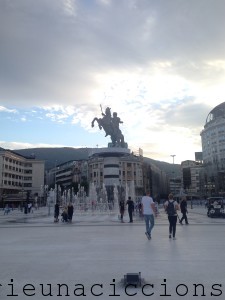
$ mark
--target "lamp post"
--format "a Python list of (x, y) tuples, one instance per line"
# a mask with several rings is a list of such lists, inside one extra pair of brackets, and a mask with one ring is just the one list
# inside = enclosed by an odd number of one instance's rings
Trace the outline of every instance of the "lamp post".
[(54, 176), (54, 203), (56, 204), (58, 200), (58, 192), (57, 179), (57, 175), (56, 177), (58, 168), (57, 165), (57, 160), (55, 160), (55, 169), (54, 173), (55, 171)]
[(172, 157), (173, 161), (173, 172), (172, 170), (173, 177), (172, 175), (173, 179), (172, 177), (173, 183), (174, 190), (173, 193), (176, 194), (175, 178), (174, 163), (174, 157), (176, 156), (174, 153), (173, 155), (169, 155)]
[(60, 168), (58, 167), (57, 166), (57, 160), (55, 160), (54, 173), (54, 183), (56, 186), (57, 180), (57, 170)]
[(191, 200), (190, 198), (191, 202), (191, 209), (193, 209), (193, 205), (192, 196), (193, 192), (192, 191), (192, 187), (190, 184), (189, 188), (190, 194), (190, 196)]
[(173, 166), (174, 164), (174, 158), (176, 155), (174, 153), (173, 155), (169, 155), (173, 158)]
[(48, 193), (48, 185), (45, 185), (44, 188), (44, 193), (45, 205), (48, 206), (48, 215), (50, 215), (50, 199)]
[(21, 212), (23, 210), (24, 202), (23, 203), (24, 198), (23, 200), (24, 191), (24, 188), (22, 188), (22, 201)]

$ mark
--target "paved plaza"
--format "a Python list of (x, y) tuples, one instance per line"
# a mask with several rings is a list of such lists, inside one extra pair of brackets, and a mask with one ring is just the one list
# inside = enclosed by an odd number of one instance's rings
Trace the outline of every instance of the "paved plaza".
[[(152, 240), (147, 240), (145, 233), (144, 221), (136, 215), (132, 224), (128, 223), (128, 215), (125, 216), (125, 223), (120, 223), (117, 213), (105, 214), (95, 213), (91, 214), (76, 213), (72, 224), (62, 223), (53, 223), (52, 211), (48, 217), (48, 208), (42, 208), (27, 215), (19, 211), (14, 211), (7, 215), (0, 211), (0, 300), (13, 299), (21, 300), (30, 299), (133, 299), (225, 299), (225, 219), (215, 219), (207, 218), (205, 207), (195, 206), (188, 214), (190, 225), (177, 225), (177, 240), (168, 240), (168, 224), (167, 217), (161, 208), (152, 233)], [(130, 286), (125, 290), (122, 280), (125, 274), (141, 272), (142, 286), (137, 288)]]

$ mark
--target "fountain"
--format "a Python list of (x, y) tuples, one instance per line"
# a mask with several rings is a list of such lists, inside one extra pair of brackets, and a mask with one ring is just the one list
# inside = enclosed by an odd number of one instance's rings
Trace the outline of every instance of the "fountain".
[(130, 187), (129, 191), (130, 191), (129, 195), (134, 202), (135, 204), (136, 200), (135, 189), (135, 187), (133, 179), (130, 183)]
[(125, 192), (125, 201), (127, 201), (129, 196), (129, 189), (128, 184), (126, 181)]
[(93, 182), (90, 184), (89, 193), (89, 201), (91, 205), (91, 210), (92, 212), (96, 211), (97, 207), (97, 197), (98, 199), (96, 188)]
[(114, 196), (114, 211), (117, 211), (115, 212), (119, 211), (119, 203), (118, 190), (117, 186), (114, 184), (113, 194)]
[(88, 210), (87, 196), (83, 186), (82, 187), (79, 183), (78, 187), (78, 191), (77, 194), (75, 198), (74, 209), (75, 207), (75, 213), (76, 211), (83, 212), (87, 212)]
[[(77, 195), (72, 195), (73, 202), (75, 210), (75, 213), (82, 214), (108, 214), (114, 211), (112, 210), (113, 206), (113, 203), (108, 200), (107, 190), (105, 185), (103, 184), (101, 188), (97, 188), (93, 182), (91, 184), (90, 182), (89, 192), (89, 197), (84, 190), (84, 187), (79, 185)], [(118, 199), (117, 202), (118, 204)]]
[[(107, 187), (103, 183), (102, 186), (97, 188), (92, 181), (89, 188), (89, 195), (88, 197), (85, 191), (84, 186), (78, 185), (78, 191), (76, 195), (73, 188), (67, 190), (65, 189), (61, 194), (61, 190), (60, 186), (56, 186), (48, 191), (48, 187), (42, 187), (43, 194), (45, 190), (46, 196), (46, 204), (48, 208), (48, 213), (50, 216), (50, 211), (56, 202), (57, 201), (62, 207), (67, 206), (71, 201), (74, 207), (74, 213), (83, 215), (94, 214), (98, 215), (99, 214), (110, 214), (117, 213), (119, 209), (119, 194), (118, 187), (115, 183), (113, 190), (113, 198), (108, 199)], [(126, 193), (128, 196), (129, 189), (127, 184), (126, 187)]]

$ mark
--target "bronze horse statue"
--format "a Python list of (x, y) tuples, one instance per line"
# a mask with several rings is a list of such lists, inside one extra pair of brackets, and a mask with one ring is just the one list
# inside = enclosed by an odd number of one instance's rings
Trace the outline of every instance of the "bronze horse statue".
[[(115, 127), (115, 122), (113, 122), (113, 118), (112, 118), (110, 109), (108, 106), (105, 111), (105, 113), (102, 113), (103, 117), (104, 118), (99, 118), (95, 117), (91, 124), (93, 128), (96, 121), (97, 122), (100, 130), (104, 129), (105, 133), (105, 137), (106, 136), (110, 135), (112, 143), (112, 144), (114, 147), (119, 145), (120, 146), (124, 147), (124, 137), (122, 134), (120, 128), (119, 130), (119, 125), (118, 121), (117, 120), (118, 126), (118, 128)], [(120, 120), (119, 122), (122, 123)]]

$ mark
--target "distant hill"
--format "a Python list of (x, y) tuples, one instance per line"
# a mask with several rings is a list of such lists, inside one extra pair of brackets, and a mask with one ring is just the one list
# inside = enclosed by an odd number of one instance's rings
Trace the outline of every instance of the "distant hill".
[[(88, 155), (91, 148), (80, 148), (64, 147), (62, 148), (36, 148), (22, 149), (14, 150), (14, 152), (27, 157), (34, 157), (41, 160), (45, 161), (46, 171), (62, 163), (73, 160), (84, 160), (88, 159)], [(144, 157), (144, 162), (153, 164), (163, 171), (169, 175), (173, 173), (176, 177), (180, 175), (180, 165), (176, 164), (172, 164), (165, 162), (154, 160), (150, 158)]]
[(46, 170), (48, 170), (54, 167), (57, 165), (73, 160), (84, 160), (88, 159), (88, 155), (90, 148), (76, 148), (64, 147), (62, 148), (36, 148), (22, 149), (14, 150), (14, 152), (27, 157), (34, 157), (37, 159), (44, 160), (45, 162), (45, 166)]

